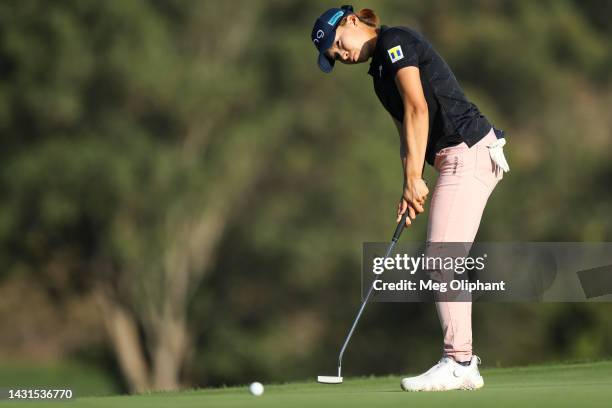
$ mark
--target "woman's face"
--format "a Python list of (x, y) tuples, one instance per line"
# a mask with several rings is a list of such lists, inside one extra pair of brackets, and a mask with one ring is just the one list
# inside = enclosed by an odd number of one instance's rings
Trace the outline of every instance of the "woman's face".
[(333, 45), (326, 52), (329, 57), (345, 64), (355, 64), (364, 62), (369, 59), (370, 48), (367, 43), (371, 38), (364, 26), (354, 14), (347, 17), (347, 23), (336, 28), (336, 35)]

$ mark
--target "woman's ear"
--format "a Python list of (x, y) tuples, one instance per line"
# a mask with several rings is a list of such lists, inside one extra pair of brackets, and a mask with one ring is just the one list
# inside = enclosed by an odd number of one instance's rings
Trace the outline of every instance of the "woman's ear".
[(348, 16), (347, 17), (347, 22), (352, 25), (356, 27), (358, 23), (359, 20), (357, 16), (358, 15), (352, 14)]

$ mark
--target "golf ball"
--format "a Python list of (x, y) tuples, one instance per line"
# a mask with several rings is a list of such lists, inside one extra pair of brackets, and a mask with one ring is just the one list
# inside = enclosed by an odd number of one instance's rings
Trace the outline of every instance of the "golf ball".
[(255, 396), (261, 396), (264, 392), (264, 387), (261, 383), (257, 382), (254, 382), (250, 384), (249, 389), (250, 393)]

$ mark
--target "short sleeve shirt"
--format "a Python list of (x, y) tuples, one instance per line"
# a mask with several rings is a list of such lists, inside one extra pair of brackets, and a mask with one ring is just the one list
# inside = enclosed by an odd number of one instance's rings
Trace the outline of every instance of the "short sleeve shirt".
[(468, 100), (450, 68), (425, 37), (419, 33), (407, 27), (389, 27), (382, 25), (380, 30), (368, 73), (373, 77), (373, 83), (376, 94), (384, 107), (396, 120), (403, 123), (404, 109), (403, 102), (395, 82), (395, 75), (399, 69), (410, 66), (418, 67), (422, 85), (429, 112), (429, 130), (426, 157), (427, 162), (434, 165), (435, 155), (441, 149), (465, 142), (470, 148), (484, 137), (491, 129), (492, 125), (480, 112), (477, 106)]

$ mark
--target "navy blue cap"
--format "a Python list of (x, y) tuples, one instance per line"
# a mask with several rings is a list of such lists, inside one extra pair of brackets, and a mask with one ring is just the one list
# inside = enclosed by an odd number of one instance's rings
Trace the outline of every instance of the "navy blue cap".
[(345, 5), (340, 8), (333, 8), (328, 10), (324, 13), (316, 20), (312, 31), (311, 38), (315, 46), (319, 50), (318, 63), (319, 67), (323, 72), (328, 73), (332, 71), (335, 61), (335, 60), (328, 57), (325, 53), (333, 44), (335, 39), (336, 30), (343, 17), (353, 13), (353, 7), (349, 5)]

